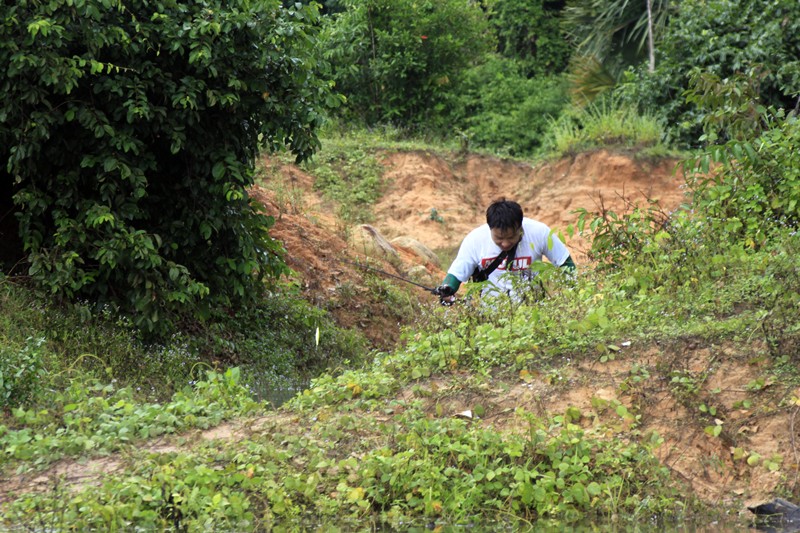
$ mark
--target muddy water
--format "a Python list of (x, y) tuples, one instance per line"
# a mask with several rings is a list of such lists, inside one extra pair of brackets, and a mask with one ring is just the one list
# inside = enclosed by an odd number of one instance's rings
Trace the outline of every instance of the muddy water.
[(263, 401), (269, 403), (273, 408), (277, 408), (304, 390), (310, 387), (310, 379), (301, 378), (297, 378), (277, 377), (279, 378), (260, 379), (256, 378), (249, 385), (250, 390), (254, 398), (259, 401)]
[(555, 521), (521, 522), (506, 521), (486, 522), (452, 525), (433, 522), (421, 525), (401, 524), (397, 527), (383, 526), (375, 523), (361, 522), (325, 523), (308, 521), (279, 524), (271, 529), (272, 533), (293, 532), (300, 528), (307, 531), (350, 531), (390, 532), (401, 531), (409, 533), (424, 533), (432, 531), (439, 533), (501, 532), (572, 533), (647, 533), (651, 532), (668, 533), (714, 533), (745, 532), (796, 533), (798, 529), (755, 527), (744, 518), (719, 521), (696, 517), (692, 519), (673, 520), (667, 521), (656, 518), (639, 522), (626, 520), (604, 521), (590, 520), (568, 524)]

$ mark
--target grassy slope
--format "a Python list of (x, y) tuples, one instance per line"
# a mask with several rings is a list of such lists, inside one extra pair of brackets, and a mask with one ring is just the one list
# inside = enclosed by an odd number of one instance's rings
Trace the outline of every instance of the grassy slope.
[[(431, 308), (401, 347), (358, 368), (320, 376), (308, 390), (277, 412), (252, 402), (233, 374), (213, 374), (202, 384), (159, 404), (142, 402), (133, 392), (82, 378), (52, 397), (46, 413), (35, 409), (9, 414), (0, 430), (4, 451), (3, 513), (5, 523), (109, 527), (133, 522), (142, 526), (237, 527), (265, 526), (310, 516), (390, 523), (461, 522), (482, 517), (553, 518), (571, 520), (594, 514), (644, 517), (656, 512), (678, 512), (697, 503), (682, 487), (685, 480), (654, 459), (665, 437), (653, 431), (664, 408), (653, 401), (654, 394), (669, 394), (687, 427), (698, 428), (720, 450), (740, 450), (718, 466), (753, 476), (774, 470), (783, 479), (773, 487), (788, 496), (797, 474), (790, 449), (771, 456), (749, 448), (739, 429), (756, 425), (762, 417), (796, 413), (798, 323), (790, 296), (800, 288), (794, 258), (799, 246), (797, 236), (783, 235), (768, 249), (754, 251), (708, 243), (698, 236), (697, 241), (649, 243), (635, 261), (605, 273), (582, 272), (578, 280), (546, 279), (548, 298), (529, 307), (509, 306), (490, 316), (467, 306), (451, 309)], [(52, 324), (23, 292), (6, 288), (3, 296), (6, 343), (18, 354), (45, 326), (68, 347), (82, 337), (69, 319)], [(723, 398), (717, 391), (720, 373), (749, 364), (758, 375), (740, 386), (745, 394)], [(588, 405), (572, 405), (569, 392), (580, 385), (614, 394), (593, 394)], [(81, 484), (65, 465), (79, 457), (89, 458)], [(98, 339), (128, 335), (108, 321)], [(534, 399), (519, 396), (521, 387), (532, 391)], [(126, 357), (142, 356), (134, 346)], [(176, 435), (156, 442), (150, 436)], [(735, 413), (744, 409), (751, 415), (737, 418)], [(471, 417), (452, 415), (469, 409)]]

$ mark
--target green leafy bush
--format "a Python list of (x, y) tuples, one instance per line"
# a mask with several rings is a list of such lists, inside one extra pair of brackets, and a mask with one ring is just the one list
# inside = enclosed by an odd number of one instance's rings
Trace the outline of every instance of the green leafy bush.
[(584, 208), (577, 209), (578, 218), (575, 224), (580, 233), (587, 232), (592, 235), (592, 245), (587, 255), (592, 260), (597, 262), (600, 270), (612, 268), (627, 261), (637, 260), (659, 249), (660, 243), (671, 238), (669, 222), (671, 217), (662, 210), (657, 201), (650, 201), (646, 207), (629, 203), (627, 212), (619, 213), (604, 209), (594, 215)]
[(713, 146), (700, 156), (687, 164), (695, 172), (689, 183), (695, 192), (696, 205), (708, 218), (709, 225), (728, 239), (740, 241), (751, 247), (763, 246), (775, 230), (786, 228), (796, 231), (800, 223), (800, 155), (796, 149), (800, 138), (800, 123), (795, 115), (786, 116), (782, 111), (770, 110), (763, 119), (770, 126), (754, 140), (732, 140), (722, 145)]
[(656, 511), (662, 503), (642, 501), (635, 495), (649, 485), (664, 483), (668, 478), (668, 471), (655, 459), (647, 445), (600, 439), (591, 431), (584, 431), (565, 416), (554, 417), (549, 429), (541, 419), (521, 411), (517, 413), (531, 424), (526, 434), (507, 437), (491, 428), (472, 427), (461, 420), (433, 420), (413, 414), (406, 416), (400, 432), (391, 446), (373, 450), (361, 459), (358, 472), (364, 488), (364, 498), (390, 517), (408, 515), (435, 516), (441, 514), (463, 520), (480, 512), (509, 509), (514, 515), (532, 518), (559, 518), (567, 522), (578, 520), (591, 513), (608, 514), (626, 508), (632, 513), (636, 504)]
[(22, 347), (11, 346), (7, 345), (0, 347), (0, 409), (17, 407), (34, 398), (42, 387), (42, 377), (45, 372), (42, 349), (44, 342), (43, 338), (28, 338)]
[(300, 5), (287, 9), (277, 0), (223, 2), (216, 0), (188, 3), (134, 1), (123, 4), (99, 0), (78, 0), (66, 6), (56, 3), (18, 3), (4, 8), (0, 30), (0, 63), (4, 68), (0, 97), (0, 174), (4, 197), (12, 191), (21, 234), (30, 264), (29, 274), (44, 288), (67, 299), (86, 298), (92, 302), (113, 304), (132, 314), (139, 327), (163, 330), (165, 314), (194, 304), (225, 305), (248, 300), (259, 292), (259, 279), (284, 272), (279, 245), (266, 233), (271, 223), (248, 198), (247, 189), (253, 182), (254, 159), (263, 144), (271, 151), (287, 146), (301, 159), (309, 157), (319, 145), (315, 134), (323, 105), (338, 103), (314, 69), (316, 7)]
[(737, 73), (745, 73), (759, 78), (757, 96), (763, 105), (788, 108), (793, 107), (800, 92), (800, 59), (797, 52), (800, 41), (800, 3), (793, 0), (779, 0), (772, 2), (757, 0), (688, 0), (683, 2), (671, 18), (659, 46), (655, 72), (650, 74), (644, 64), (627, 73), (619, 90), (629, 102), (645, 110), (657, 111), (669, 124), (673, 138), (685, 145), (696, 146), (701, 135), (705, 112), (682, 99), (683, 93), (689, 86), (689, 73), (697, 68), (725, 79)]
[[(46, 407), (51, 403), (53, 392), (61, 390), (75, 379), (113, 379), (118, 386), (135, 389), (139, 400), (165, 401), (195, 378), (198, 369), (225, 364), (236, 364), (241, 368), (243, 380), (255, 395), (304, 382), (312, 375), (347, 362), (358, 363), (367, 352), (367, 343), (360, 332), (339, 328), (329, 312), (302, 299), (298, 290), (279, 285), (271, 289), (266, 298), (234, 311), (215, 311), (204, 321), (185, 320), (177, 324), (180, 331), (154, 341), (148, 338), (127, 318), (118, 316), (108, 308), (89, 314), (81, 306), (62, 306), (38, 300), (36, 292), (16, 284), (0, 283), (0, 371), (3, 375), (5, 396), (16, 402), (11, 408), (24, 400), (27, 407)], [(22, 371), (32, 386), (28, 395), (17, 392), (12, 376)], [(41, 346), (34, 339), (47, 339)]]
[(562, 3), (545, 0), (494, 0), (489, 2), (490, 21), (497, 35), (498, 45), (498, 53), (505, 57), (519, 60), (526, 77), (558, 74), (566, 68), (570, 53), (570, 45), (561, 30), (561, 16)]
[(491, 36), (486, 18), (478, 4), (467, 0), (428, 0), (420, 2), (413, 0), (345, 0), (346, 11), (333, 16), (327, 25), (322, 39), (337, 87), (348, 99), (347, 111), (354, 117), (369, 124), (391, 122), (406, 126), (431, 123), (445, 111), (448, 94), (457, 82), (462, 71), (489, 49)]
[(528, 78), (524, 75), (518, 62), (491, 55), (486, 62), (467, 71), (458, 96), (454, 98), (453, 115), (455, 124), (469, 140), (470, 147), (488, 149), (515, 156), (531, 156), (544, 144), (549, 122), (559, 115), (568, 102), (565, 82), (561, 77), (555, 76)]

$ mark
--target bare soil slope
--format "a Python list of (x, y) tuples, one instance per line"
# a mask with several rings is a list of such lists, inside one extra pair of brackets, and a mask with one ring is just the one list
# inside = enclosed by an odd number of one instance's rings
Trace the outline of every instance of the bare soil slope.
[[(463, 237), (473, 228), (485, 222), (485, 208), (496, 198), (505, 197), (521, 204), (527, 216), (537, 219), (562, 232), (576, 264), (586, 264), (588, 245), (581, 237), (568, 237), (565, 230), (578, 219), (575, 210), (582, 208), (595, 213), (602, 208), (623, 214), (631, 203), (642, 204), (648, 199), (658, 200), (665, 213), (673, 210), (684, 201), (685, 180), (676, 171), (677, 160), (663, 160), (653, 163), (606, 151), (579, 154), (575, 157), (537, 166), (479, 155), (468, 155), (449, 160), (425, 151), (384, 153), (382, 162), (385, 167), (383, 196), (374, 207), (374, 222), (369, 226), (349, 227), (335, 217), (336, 206), (315, 192), (312, 177), (293, 165), (285, 165), (266, 159), (263, 164), (272, 169), (269, 180), (253, 190), (252, 194), (265, 205), (277, 221), (270, 233), (286, 245), (288, 263), (296, 272), (308, 299), (331, 310), (342, 325), (360, 327), (371, 340), (381, 347), (390, 346), (397, 339), (398, 317), (383, 307), (372, 303), (363, 283), (364, 271), (346, 261), (364, 262), (429, 287), (438, 286), (449, 265), (440, 263), (435, 252), (452, 259)], [(430, 294), (409, 285), (401, 285), (423, 300), (432, 298)], [(350, 291), (346, 302), (339, 302), (342, 287)]]
[[(389, 154), (386, 158), (386, 192), (375, 208), (376, 226), (387, 236), (409, 235), (433, 249), (457, 246), (468, 231), (485, 222), (485, 209), (492, 200), (503, 197), (520, 202), (527, 216), (548, 224), (551, 228), (563, 230), (576, 220), (575, 210), (579, 208), (597, 212), (600, 205), (619, 213), (624, 211), (628, 201), (640, 202), (646, 198), (658, 199), (665, 210), (672, 210), (682, 202), (684, 179), (673, 172), (677, 162), (668, 159), (655, 164), (636, 161), (627, 156), (598, 151), (538, 166), (474, 155), (451, 164), (436, 156), (418, 152)], [(577, 263), (585, 262), (586, 243), (576, 239), (568, 243)], [(441, 220), (431, 217), (432, 210)]]

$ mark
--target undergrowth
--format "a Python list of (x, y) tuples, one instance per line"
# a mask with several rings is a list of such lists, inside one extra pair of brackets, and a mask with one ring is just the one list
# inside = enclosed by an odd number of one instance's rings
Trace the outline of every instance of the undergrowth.
[[(777, 163), (793, 160), (797, 124), (789, 119), (759, 144), (726, 146), (733, 158), (712, 154), (722, 169), (693, 181), (694, 203), (673, 213), (662, 213), (655, 204), (628, 207), (627, 213), (581, 212), (575, 229), (590, 237), (596, 269), (580, 264), (577, 277), (543, 264), (527, 299), (479, 299), (480, 288), (465, 284), (457, 306), (410, 307), (419, 315), (392, 352), (367, 354), (354, 338), (325, 333), (326, 315), (298, 303), (276, 300), (229, 317), (193, 335), (194, 345), (183, 337), (172, 340), (173, 353), (157, 347), (155, 365), (134, 348), (113, 348), (132, 339), (128, 326), (111, 319), (88, 323), (94, 331), (81, 336), (79, 315), (60, 315), (4, 280), (0, 284), (0, 299), (16, 312), (2, 315), (3, 359), (20, 363), (3, 367), (3, 397), (7, 410), (0, 431), (8, 471), (28, 472), (64, 457), (81, 458), (116, 451), (124, 467), (87, 488), (53, 485), (49, 491), (23, 490), (3, 506), (3, 524), (43, 529), (223, 529), (303, 527), (308, 519), (376, 524), (397, 528), (553, 518), (572, 523), (584, 517), (632, 517), (640, 520), (693, 508), (696, 502), (655, 458), (652, 451), (663, 442), (657, 433), (643, 431), (639, 404), (593, 398), (593, 408), (616, 420), (588, 419), (573, 406), (558, 416), (542, 417), (518, 408), (513, 414), (516, 431), (498, 431), (475, 405), (469, 419), (446, 416), (418, 399), (424, 387), (432, 397), (436, 379), (479, 389), (511, 377), (525, 381), (538, 374), (551, 384), (560, 382), (574, 362), (608, 363), (621, 355), (622, 347), (727, 342), (763, 360), (763, 372), (743, 389), (748, 394), (731, 405), (719, 405), (707, 382), (712, 368), (693, 369), (687, 364), (634, 362), (618, 389), (642, 400), (652, 382), (661, 383), (711, 439), (730, 439), (732, 460), (785, 475), (777, 490), (792, 497), (787, 455), (766, 455), (745, 447), (725, 420), (725, 411), (757, 408), (774, 413), (797, 409), (800, 283), (796, 172)], [(212, 425), (229, 416), (262, 415), (267, 406), (251, 399), (236, 370), (210, 373), (200, 382), (195, 374), (199, 345), (209, 346), (231, 366), (245, 355), (249, 374), (264, 369), (272, 349), (288, 342), (274, 332), (290, 328), (295, 339), (283, 356), (304, 365), (326, 343), (328, 371), (321, 373), (274, 417), (242, 422), (251, 429), (233, 439), (204, 443), (160, 454), (145, 448), (143, 438)], [(166, 403), (142, 401), (130, 383), (114, 383), (113, 361), (126, 360), (143, 363), (142, 377), (167, 369), (188, 368), (168, 375), (178, 392)], [(371, 198), (373, 182), (368, 179), (336, 194), (355, 193), (348, 201)], [(398, 309), (406, 304), (380, 282), (369, 286)], [(72, 356), (56, 363), (57, 346), (73, 346)], [(66, 383), (79, 369), (93, 378)], [(769, 401), (763, 391), (781, 387)], [(44, 384), (60, 385), (57, 391), (46, 391)], [(341, 355), (354, 355), (350, 365)]]
[(643, 114), (634, 108), (612, 99), (605, 98), (582, 107), (574, 106), (561, 113), (555, 120), (551, 118), (544, 149), (552, 157), (572, 156), (582, 151), (607, 147), (618, 149), (623, 148), (634, 148), (642, 155), (652, 157), (670, 155), (670, 150), (663, 142), (665, 135), (665, 128), (653, 114)]
[(46, 408), (27, 409), (20, 407), (12, 410), (12, 416), (6, 420), (7, 425), (0, 425), (0, 440), (4, 461), (10, 461), (17, 474), (42, 467), (60, 458), (112, 452), (135, 442), (192, 428), (207, 428), (233, 416), (244, 416), (258, 407), (247, 389), (241, 385), (239, 368), (232, 368), (222, 374), (208, 371), (205, 378), (177, 392), (167, 404), (149, 404), (138, 401), (133, 390), (127, 387), (117, 388), (114, 383), (104, 383), (94, 380), (74, 380), (61, 392), (54, 394), (50, 405)]
[[(332, 413), (322, 409), (306, 425), (271, 423), (236, 441), (214, 441), (162, 454), (126, 446), (125, 469), (106, 476), (94, 487), (69, 491), (57, 483), (49, 493), (25, 493), (4, 508), (3, 523), (45, 528), (114, 529), (124, 527), (193, 530), (204, 528), (247, 529), (281, 526), (297, 531), (306, 522), (360, 523), (375, 521), (394, 527), (439, 523), (480, 524), (487, 520), (515, 516), (528, 521), (549, 517), (571, 522), (586, 516), (624, 515), (636, 519), (660, 512), (681, 512), (673, 493), (658, 487), (667, 481), (667, 471), (649, 452), (653, 444), (608, 440), (598, 431), (586, 431), (563, 417), (545, 420), (520, 410), (516, 415), (529, 429), (522, 434), (502, 435), (494, 430), (459, 419), (431, 419), (413, 403), (393, 402), (393, 417), (370, 411)], [(90, 440), (98, 451), (126, 445), (128, 438), (109, 442), (112, 432), (138, 438), (146, 426), (136, 423), (136, 413), (149, 414), (143, 407), (136, 409), (115, 396), (102, 404), (80, 400), (68, 410), (78, 421), (88, 408), (103, 422), (62, 436), (72, 450), (86, 449)], [(190, 398), (207, 409), (222, 402), (209, 400), (221, 396), (231, 400), (217, 411), (242, 414), (252, 408), (236, 390), (233, 372), (223, 378), (215, 375)], [(186, 395), (162, 407), (163, 420), (150, 418), (156, 433), (175, 429), (174, 420), (186, 420)], [(33, 446), (30, 439), (14, 448), (17, 455), (48, 448), (49, 440)], [(658, 499), (647, 496), (657, 489)]]
[(214, 368), (220, 371), (235, 365), (243, 368), (246, 383), (255, 394), (303, 381), (346, 360), (356, 363), (363, 358), (367, 344), (365, 338), (356, 332), (339, 328), (328, 312), (305, 302), (291, 286), (276, 287), (269, 298), (246, 308), (216, 311), (206, 321), (188, 320), (168, 337), (152, 338), (143, 336), (130, 321), (107, 309), (93, 314), (82, 307), (50, 303), (23, 285), (6, 278), (0, 280), (0, 379), (0, 409), (49, 405), (53, 393), (75, 378), (113, 379), (123, 387), (132, 387), (139, 400), (164, 400), (198, 377), (198, 369)]

